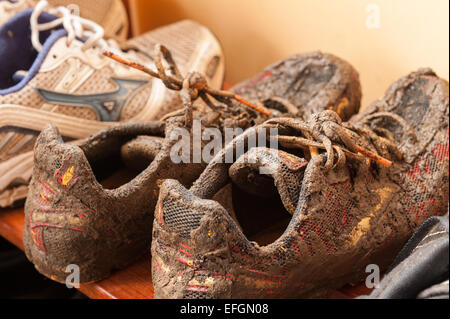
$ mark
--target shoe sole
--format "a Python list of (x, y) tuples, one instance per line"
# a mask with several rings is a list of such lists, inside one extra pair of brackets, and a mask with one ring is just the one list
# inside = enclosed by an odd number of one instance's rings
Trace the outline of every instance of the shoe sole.
[[(28, 190), (27, 185), (31, 176), (33, 165), (33, 152), (27, 152), (10, 159), (0, 164), (0, 207), (7, 207), (12, 205), (17, 201), (26, 197)], [(14, 185), (13, 188), (9, 186)]]
[[(28, 130), (39, 132), (48, 124), (50, 123), (58, 127), (62, 135), (77, 139), (83, 138), (102, 129), (110, 127), (116, 123), (104, 122), (82, 119), (66, 115), (18, 105), (9, 104), (0, 105), (0, 129), (7, 127), (16, 127)], [(23, 122), (25, 118), (27, 122)]]

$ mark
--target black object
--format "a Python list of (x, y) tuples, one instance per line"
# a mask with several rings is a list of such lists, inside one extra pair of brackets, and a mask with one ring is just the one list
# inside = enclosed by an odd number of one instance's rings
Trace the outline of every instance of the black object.
[(432, 217), (426, 220), (410, 239), (400, 252), (391, 266), (387, 274), (380, 283), (380, 287), (373, 290), (370, 296), (364, 296), (361, 298), (392, 299), (410, 299), (414, 298), (441, 299), (449, 299), (449, 219), (448, 215), (441, 217)]
[(32, 263), (29, 262), (23, 252), (0, 237), (0, 299), (84, 299), (88, 298), (75, 289), (68, 289), (65, 285), (54, 282), (39, 274), (35, 269)]

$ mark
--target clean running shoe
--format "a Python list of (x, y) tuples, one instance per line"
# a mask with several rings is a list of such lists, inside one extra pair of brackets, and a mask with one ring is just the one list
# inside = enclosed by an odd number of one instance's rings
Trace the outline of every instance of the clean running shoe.
[[(91, 20), (102, 26), (105, 31), (105, 37), (115, 39), (118, 41), (125, 41), (128, 35), (129, 29), (129, 24), (127, 12), (122, 0), (98, 0), (94, 1), (86, 0), (46, 0), (53, 7), (64, 6), (70, 9), (74, 14), (78, 14), (85, 19)], [(39, 0), (0, 0), (0, 27), (15, 15), (26, 9), (34, 8), (39, 2)]]
[[(429, 69), (421, 69), (400, 79), (389, 88), (385, 96), (345, 123), (332, 111), (319, 112), (306, 122), (290, 118), (273, 119), (248, 130), (229, 144), (216, 156), (189, 190), (175, 180), (166, 180), (162, 183), (153, 226), (152, 257), (152, 278), (156, 298), (289, 298), (325, 296), (329, 290), (341, 287), (347, 283), (358, 283), (366, 277), (366, 265), (375, 264), (383, 272), (412, 234), (428, 216), (447, 214), (449, 186), (449, 84)], [(279, 149), (253, 147), (232, 164), (222, 163), (227, 154), (235, 154), (237, 145), (244, 144), (261, 129), (278, 128)], [(261, 168), (265, 168), (270, 175), (259, 174)]]
[[(210, 127), (222, 129), (228, 127), (245, 129), (266, 120), (268, 116), (259, 112), (264, 109), (248, 107), (244, 105), (228, 103), (232, 94), (228, 92), (218, 92), (203, 86), (206, 80), (197, 73), (192, 73), (183, 80), (180, 74), (173, 75), (174, 80), (166, 79), (165, 84), (174, 89), (181, 89), (181, 95), (192, 94), (191, 99), (212, 92), (208, 96), (216, 98), (215, 102), (208, 98), (211, 109), (200, 107), (192, 113), (195, 106), (188, 100), (184, 109), (168, 116), (164, 121), (145, 124), (126, 124), (97, 133), (79, 145), (64, 144), (55, 129), (50, 127), (43, 131), (36, 142), (35, 151), (35, 166), (25, 207), (25, 218), (24, 243), (27, 256), (41, 273), (57, 281), (64, 282), (67, 276), (66, 267), (73, 263), (80, 267), (81, 282), (96, 281), (107, 277), (115, 269), (125, 267), (143, 253), (150, 245), (154, 211), (159, 191), (159, 186), (163, 179), (172, 178), (189, 187), (206, 166), (205, 160), (195, 163), (192, 157), (190, 161), (174, 163), (170, 152), (184, 147), (175, 148), (181, 142), (192, 155), (195, 148), (193, 138), (196, 125), (186, 119), (192, 117), (203, 121), (200, 131)], [(301, 80), (291, 75), (293, 65), (305, 65), (305, 56), (309, 60), (310, 54), (289, 58), (290, 63), (276, 65), (272, 86), (283, 92), (289, 92), (289, 97), (295, 97), (290, 91), (295, 89), (291, 79)], [(321, 54), (321, 58), (327, 56), (338, 69), (351, 67), (336, 58)], [(184, 127), (190, 135), (187, 141), (171, 134)], [(342, 81), (359, 88), (358, 77), (348, 78), (341, 76)], [(259, 89), (256, 80), (250, 80), (237, 87), (246, 87), (251, 84), (255, 90)], [(132, 169), (132, 174), (123, 174), (121, 168)], [(278, 99), (279, 106), (291, 103)], [(162, 58), (158, 54), (156, 64), (161, 65)], [(176, 64), (169, 63), (169, 69), (176, 70)], [(159, 72), (158, 77), (165, 78), (164, 72)], [(245, 95), (236, 99), (245, 102)], [(210, 141), (202, 141), (203, 146)], [(268, 75), (256, 77), (263, 79)]]
[[(74, 140), (84, 138), (119, 121), (141, 122), (158, 119), (183, 105), (177, 93), (166, 88), (162, 82), (143, 73), (123, 66), (103, 56), (103, 50), (119, 47), (114, 41), (101, 39), (102, 31), (98, 25), (73, 15), (63, 7), (46, 11), (46, 2), (40, 2), (34, 10), (21, 11), (0, 28), (0, 145), (0, 207), (6, 207), (25, 197), (32, 168), (32, 149), (37, 136), (46, 124), (50, 122), (56, 125), (66, 140)], [(160, 41), (170, 48), (181, 72), (196, 71), (206, 74), (206, 80), (211, 87), (218, 89), (222, 86), (224, 71), (224, 60), (219, 43), (208, 29), (192, 21), (183, 21), (146, 33), (128, 45), (150, 50), (155, 42)], [(135, 49), (123, 54), (143, 61), (150, 68), (155, 69), (153, 58), (146, 52)]]

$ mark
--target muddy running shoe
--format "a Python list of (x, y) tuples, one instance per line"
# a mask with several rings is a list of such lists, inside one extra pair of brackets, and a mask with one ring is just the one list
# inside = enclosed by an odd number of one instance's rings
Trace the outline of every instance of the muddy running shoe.
[(349, 63), (333, 55), (320, 52), (307, 53), (295, 55), (269, 66), (262, 72), (251, 79), (235, 86), (232, 91), (247, 98), (248, 100), (261, 103), (266, 107), (277, 110), (282, 114), (288, 113), (308, 120), (312, 114), (324, 110), (332, 110), (337, 112), (343, 120), (347, 120), (360, 109), (361, 91), (358, 73)]
[[(80, 282), (96, 281), (108, 277), (113, 270), (123, 268), (134, 261), (146, 251), (151, 243), (151, 231), (153, 220), (153, 214), (159, 191), (159, 183), (166, 178), (175, 178), (183, 184), (189, 186), (198, 177), (205, 167), (205, 162), (196, 163), (177, 161), (177, 154), (173, 154), (174, 146), (183, 144), (192, 152), (193, 142), (188, 134), (187, 142), (180, 138), (179, 130), (185, 129), (189, 134), (192, 130), (192, 122), (187, 124), (186, 118), (192, 117), (192, 121), (204, 117), (206, 113), (186, 111), (187, 114), (170, 116), (164, 121), (119, 124), (112, 128), (103, 130), (76, 145), (64, 143), (55, 127), (49, 126), (39, 135), (34, 150), (34, 169), (25, 206), (25, 228), (23, 237), (26, 255), (40, 273), (58, 282), (65, 282), (67, 276), (66, 267), (71, 264), (79, 265), (80, 269)], [(192, 88), (197, 86), (192, 82)]]
[[(448, 83), (429, 69), (422, 69), (400, 79), (390, 87), (385, 96), (345, 123), (332, 111), (319, 112), (306, 122), (287, 118), (274, 119), (248, 130), (229, 144), (216, 156), (189, 190), (173, 179), (162, 182), (155, 214), (152, 247), (152, 275), (156, 298), (287, 298), (325, 296), (328, 290), (361, 281), (366, 276), (365, 269), (370, 263), (385, 269), (405, 242), (424, 220), (433, 215), (443, 215), (447, 212), (449, 172), (449, 106)], [(237, 145), (244, 144), (258, 134), (267, 134), (267, 128), (278, 128), (279, 149), (256, 147), (251, 148), (232, 163), (223, 163), (228, 154), (236, 154)]]
[[(107, 38), (113, 38), (117, 40), (124, 41), (128, 34), (129, 27), (128, 16), (122, 0), (98, 0), (94, 1), (84, 0), (47, 0), (52, 7), (64, 6), (68, 7), (72, 12), (77, 13), (82, 17), (95, 22), (103, 27)], [(34, 8), (38, 4), (39, 0), (0, 0), (0, 27), (16, 14), (26, 9)]]
[[(160, 130), (165, 126), (165, 135), (150, 126), (131, 124), (109, 129), (95, 135), (78, 146), (63, 143), (54, 129), (48, 128), (40, 136), (35, 147), (35, 167), (25, 208), (26, 220), (24, 239), (27, 256), (41, 273), (63, 283), (67, 275), (65, 269), (70, 264), (80, 265), (81, 282), (87, 282), (102, 279), (108, 276), (113, 269), (121, 268), (136, 259), (150, 245), (153, 214), (159, 191), (159, 184), (162, 179), (173, 178), (188, 186), (197, 178), (206, 166), (206, 159), (194, 164), (193, 158), (178, 164), (173, 159), (173, 151), (179, 143), (186, 145), (193, 155), (195, 120), (200, 120), (204, 123), (199, 132), (204, 133), (206, 128), (213, 127), (221, 129), (225, 127), (247, 129), (257, 122), (267, 120), (266, 109), (253, 104), (229, 92), (213, 90), (206, 84), (206, 79), (198, 73), (191, 73), (184, 78), (177, 71), (170, 79), (162, 68), (155, 74), (150, 70), (136, 66), (156, 77), (164, 80), (165, 85), (180, 92), (185, 108), (167, 116), (164, 124), (151, 124)], [(160, 67), (165, 59), (169, 70), (178, 70), (169, 51), (161, 46), (155, 63)], [(193, 102), (199, 95), (211, 109), (195, 106)], [(184, 129), (189, 133), (187, 142), (172, 133)], [(133, 168), (134, 174), (122, 174), (120, 167)], [(273, 83), (279, 87), (286, 79), (279, 75)], [(136, 135), (155, 135), (158, 131), (160, 138)], [(210, 141), (202, 141), (202, 147)], [(117, 58), (123, 62), (129, 64), (126, 60)], [(234, 99), (240, 102), (230, 103)]]
[[(113, 270), (125, 267), (144, 253), (150, 244), (154, 210), (158, 195), (160, 181), (165, 178), (175, 178), (185, 185), (190, 185), (206, 166), (204, 162), (197, 163), (176, 161), (177, 155), (172, 153), (175, 145), (185, 144), (190, 151), (193, 144), (189, 135), (187, 142), (176, 133), (183, 129), (190, 133), (193, 128), (193, 120), (206, 116), (204, 112), (194, 111), (190, 95), (184, 109), (169, 116), (163, 121), (119, 124), (114, 127), (101, 131), (75, 145), (64, 143), (61, 136), (54, 126), (49, 126), (39, 135), (34, 150), (34, 167), (25, 208), (25, 227), (23, 237), (26, 255), (40, 273), (58, 282), (65, 282), (68, 273), (65, 268), (72, 264), (80, 266), (80, 282), (96, 281), (108, 277)], [(187, 87), (182, 89), (180, 95), (185, 97), (195, 90), (207, 94), (204, 89), (211, 91), (204, 77), (198, 78), (195, 74), (182, 81)], [(169, 68), (178, 70), (170, 54)], [(162, 57), (158, 55), (156, 65), (162, 66)], [(163, 69), (157, 76), (163, 78), (167, 75)]]
[[(29, 194), (25, 206), (25, 217), (24, 242), (26, 255), (40, 273), (56, 281), (65, 282), (67, 276), (66, 267), (73, 263), (80, 267), (81, 282), (89, 282), (105, 278), (115, 269), (123, 268), (142, 254), (150, 244), (151, 227), (153, 219), (153, 209), (158, 193), (158, 179), (170, 176), (187, 185), (201, 172), (200, 164), (173, 164), (167, 150), (177, 141), (168, 139), (164, 142), (165, 130), (165, 122), (149, 122), (144, 124), (134, 123), (126, 123), (101, 131), (78, 145), (65, 144), (56, 129), (50, 126), (43, 130), (36, 143), (35, 152), (35, 166)], [(145, 170), (138, 170), (144, 166)]]
[[(138, 122), (158, 119), (167, 113), (183, 106), (177, 93), (166, 89), (160, 80), (155, 80), (143, 73), (123, 66), (103, 56), (102, 52), (107, 48), (117, 48), (117, 42), (102, 40), (102, 29), (97, 25), (70, 14), (66, 8), (48, 10), (45, 2), (40, 2), (34, 10), (28, 9), (16, 15), (0, 28), (0, 144), (0, 207), (8, 206), (25, 197), (32, 168), (32, 148), (39, 132), (49, 122), (57, 125), (64, 138), (70, 140), (84, 138), (118, 121)], [(223, 80), (224, 64), (220, 46), (212, 34), (204, 27), (188, 20), (144, 34), (138, 43), (161, 41), (170, 47), (181, 73), (191, 70), (207, 73), (206, 80), (212, 88), (220, 88)], [(139, 59), (151, 68), (155, 68), (153, 60), (148, 53), (134, 50), (122, 54)]]

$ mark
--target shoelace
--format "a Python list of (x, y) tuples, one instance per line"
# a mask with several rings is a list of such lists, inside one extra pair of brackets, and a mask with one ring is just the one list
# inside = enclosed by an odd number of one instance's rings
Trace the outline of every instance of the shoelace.
[[(346, 156), (359, 160), (369, 159), (387, 167), (392, 166), (392, 161), (381, 156), (359, 145), (364, 143), (362, 140), (363, 136), (367, 137), (375, 148), (379, 152), (379, 148), (386, 150), (400, 160), (402, 157), (401, 153), (391, 140), (382, 137), (377, 134), (366, 125), (371, 119), (379, 117), (387, 117), (396, 120), (404, 128), (411, 132), (410, 128), (407, 122), (396, 114), (389, 112), (379, 112), (368, 115), (362, 119), (362, 125), (356, 126), (349, 123), (343, 123), (337, 114), (333, 111), (326, 110), (314, 115), (313, 120), (308, 123), (297, 119), (289, 118), (282, 118), (272, 119), (265, 122), (263, 126), (270, 127), (280, 125), (291, 128), (300, 133), (305, 137), (297, 136), (289, 136), (281, 135), (277, 136), (279, 143), (284, 146), (289, 148), (298, 147), (306, 151), (308, 155), (315, 156), (319, 155), (318, 149), (326, 149), (327, 159), (325, 165), (325, 169), (330, 169), (346, 163)], [(337, 155), (337, 160), (335, 163), (335, 151)], [(335, 145), (338, 140), (340, 145)]]
[[(324, 167), (330, 169), (346, 162), (346, 155), (360, 160), (367, 158), (388, 167), (392, 165), (391, 161), (357, 144), (354, 140), (357, 135), (356, 131), (379, 141), (397, 156), (401, 158), (401, 154), (392, 142), (379, 136), (368, 128), (352, 126), (346, 122), (347, 128), (342, 125), (342, 121), (335, 111), (323, 111), (315, 115), (315, 118), (310, 124), (295, 118), (282, 117), (266, 121), (262, 126), (271, 127), (278, 124), (290, 127), (302, 133), (305, 137), (295, 136), (278, 136), (279, 143), (291, 146), (299, 146), (310, 151), (311, 156), (319, 155), (318, 149), (325, 149), (327, 153), (327, 160)], [(213, 89), (208, 86), (204, 76), (196, 72), (192, 72), (183, 78), (173, 59), (169, 49), (159, 44), (155, 46), (155, 63), (157, 70), (156, 72), (144, 66), (107, 51), (103, 54), (127, 66), (140, 70), (156, 78), (161, 79), (167, 88), (180, 91), (185, 108), (170, 114), (165, 117), (185, 114), (185, 125), (191, 128), (193, 103), (199, 96), (213, 111), (217, 108), (208, 96), (210, 96), (228, 106), (232, 106), (232, 98), (267, 117), (272, 114), (260, 103), (254, 104), (231, 92)], [(376, 117), (390, 117), (400, 122), (403, 127), (408, 124), (402, 119), (396, 114), (387, 112), (380, 112), (369, 116), (366, 121)], [(273, 97), (272, 100), (282, 104), (288, 110), (296, 110), (295, 106), (285, 99)], [(339, 137), (344, 147), (332, 144), (333, 134)], [(163, 59), (167, 64), (171, 74), (167, 74), (163, 64)], [(334, 164), (335, 150), (338, 158)], [(352, 127), (355, 132), (351, 132)]]
[[(60, 25), (62, 25), (67, 32), (67, 45), (70, 46), (73, 41), (78, 37), (86, 40), (82, 47), (83, 51), (93, 47), (95, 44), (104, 50), (112, 44), (103, 39), (104, 33), (103, 28), (94, 22), (73, 14), (68, 8), (64, 7), (51, 8), (46, 0), (41, 0), (36, 6), (33, 11), (30, 19), (31, 31), (31, 38), (33, 46), (39, 53), (42, 49), (42, 45), (39, 41), (39, 33), (42, 31), (50, 30)], [(58, 17), (51, 22), (40, 24), (38, 22), (38, 17), (45, 11)]]
[[(218, 106), (214, 104), (210, 98), (211, 97), (229, 107), (234, 107), (232, 100), (236, 101), (259, 113), (266, 118), (272, 115), (263, 105), (256, 105), (246, 100), (242, 97), (229, 91), (217, 90), (209, 87), (204, 76), (197, 72), (190, 72), (184, 78), (181, 74), (170, 52), (165, 46), (159, 44), (155, 46), (155, 59), (156, 71), (152, 70), (147, 67), (124, 58), (108, 51), (104, 52), (104, 55), (118, 62), (128, 66), (142, 71), (156, 78), (161, 79), (167, 88), (180, 91), (180, 95), (184, 105), (184, 109), (167, 115), (165, 117), (185, 114), (185, 125), (191, 128), (193, 117), (193, 102), (200, 97), (212, 110), (217, 110)], [(163, 61), (165, 61), (168, 67), (167, 68), (170, 73), (166, 72)], [(281, 99), (279, 102), (282, 103)]]
[[(114, 50), (122, 53), (122, 51), (118, 42), (112, 39), (104, 39), (104, 29), (99, 25), (94, 22), (76, 15), (66, 7), (62, 7), (51, 8), (46, 0), (41, 0), (35, 7), (30, 19), (32, 45), (39, 53), (42, 49), (42, 45), (39, 40), (39, 33), (42, 31), (50, 30), (58, 26), (62, 25), (67, 32), (67, 44), (69, 47), (76, 38), (80, 38), (86, 40), (82, 45), (81, 50), (84, 51), (95, 47), (99, 47), (101, 53), (105, 50)], [(39, 17), (44, 11), (56, 16), (58, 18), (48, 23), (39, 24), (38, 19)], [(127, 54), (129, 56), (133, 56), (134, 51), (131, 48)]]
[[(364, 126), (368, 126), (371, 120), (378, 118), (386, 118), (391, 119), (400, 124), (403, 130), (412, 140), (417, 141), (417, 137), (415, 131), (411, 125), (404, 119), (400, 116), (394, 113), (390, 112), (384, 112), (380, 111), (372, 114), (366, 115), (362, 120)], [(371, 130), (377, 131), (381, 134), (388, 137), (390, 140), (394, 140), (392, 133), (384, 129), (375, 127)]]
[[(246, 100), (242, 97), (229, 91), (220, 90), (216, 90), (209, 87), (203, 75), (197, 72), (188, 73), (185, 78), (182, 76), (169, 50), (161, 44), (155, 45), (155, 53), (150, 57), (154, 58), (154, 62), (156, 66), (156, 71), (150, 69), (142, 65), (108, 51), (104, 51), (104, 55), (118, 62), (128, 66), (142, 71), (156, 78), (161, 79), (167, 88), (180, 91), (181, 96), (185, 108), (165, 115), (162, 120), (175, 116), (185, 114), (185, 126), (190, 127), (192, 123), (192, 110), (196, 108), (192, 103), (199, 97), (213, 110), (219, 113), (222, 118), (227, 117), (220, 111), (221, 105), (215, 105), (209, 97), (213, 97), (217, 101), (231, 108), (235, 105), (231, 102), (234, 100), (254, 111), (266, 120), (269, 117), (278, 116), (281, 114), (279, 111), (266, 108), (261, 101), (251, 102)], [(297, 107), (284, 98), (274, 96), (267, 99), (267, 101), (273, 101), (283, 106), (286, 111), (285, 116), (298, 116), (300, 112)], [(166, 61), (168, 71), (172, 74), (166, 73), (163, 61)], [(238, 120), (244, 118), (246, 114), (241, 114)]]

